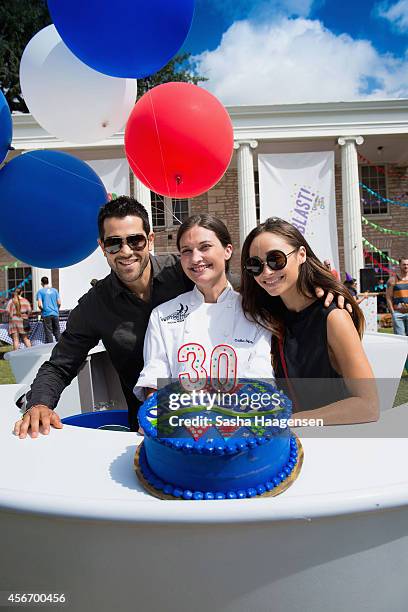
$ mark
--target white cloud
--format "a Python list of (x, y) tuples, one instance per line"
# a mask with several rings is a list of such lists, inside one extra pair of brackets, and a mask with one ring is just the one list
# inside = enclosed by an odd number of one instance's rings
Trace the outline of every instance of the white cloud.
[(380, 55), (370, 42), (365, 40), (355, 40), (348, 35), (335, 35), (316, 20), (286, 18), (262, 24), (247, 20), (234, 23), (224, 35), (219, 47), (213, 51), (206, 51), (195, 58), (198, 72), (210, 80), (203, 84), (226, 104), (262, 104), (328, 101), (339, 101), (366, 98), (408, 97), (408, 59), (398, 59), (389, 54)]
[(408, 32), (408, 0), (398, 0), (395, 4), (391, 4), (388, 2), (383, 2), (377, 5), (375, 9), (375, 14), (380, 17), (382, 17), (389, 21), (397, 30), (403, 33)]

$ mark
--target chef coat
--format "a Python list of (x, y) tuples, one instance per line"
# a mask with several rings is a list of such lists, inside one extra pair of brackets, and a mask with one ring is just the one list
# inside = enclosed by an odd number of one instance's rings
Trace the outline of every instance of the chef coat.
[(187, 344), (199, 344), (204, 348), (205, 358), (202, 365), (210, 377), (210, 361), (213, 349), (218, 345), (227, 345), (235, 351), (237, 358), (237, 378), (271, 379), (273, 375), (270, 352), (271, 334), (259, 325), (246, 319), (242, 309), (241, 297), (229, 284), (219, 297), (216, 303), (205, 303), (203, 294), (196, 288), (160, 305), (152, 311), (144, 342), (144, 367), (134, 388), (135, 395), (140, 399), (144, 399), (143, 388), (157, 388), (159, 379), (178, 379), (180, 373), (186, 372), (186, 362), (179, 362), (179, 349)]

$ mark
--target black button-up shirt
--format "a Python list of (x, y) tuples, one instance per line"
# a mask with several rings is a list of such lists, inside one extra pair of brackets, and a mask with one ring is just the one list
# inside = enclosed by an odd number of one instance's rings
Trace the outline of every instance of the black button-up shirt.
[(41, 366), (27, 396), (27, 409), (36, 404), (43, 404), (54, 409), (64, 388), (70, 384), (84, 361), (90, 349), (102, 341), (120, 378), (129, 409), (130, 422), (135, 428), (138, 403), (133, 394), (133, 388), (143, 367), (143, 347), (145, 334), (151, 312), (154, 307), (192, 289), (193, 283), (184, 275), (177, 255), (167, 255), (151, 256), (152, 270), (152, 283), (149, 303), (141, 300), (122, 284), (113, 271), (81, 298), (70, 314), (65, 331), (53, 350), (50, 359)]

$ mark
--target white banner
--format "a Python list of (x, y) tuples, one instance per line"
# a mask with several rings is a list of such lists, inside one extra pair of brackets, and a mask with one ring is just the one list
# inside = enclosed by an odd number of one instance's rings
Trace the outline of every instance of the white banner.
[(262, 154), (258, 156), (259, 174), (260, 208), (260, 219), (262, 223), (267, 218), (273, 216), (279, 217), (293, 224), (304, 236), (317, 256), (322, 261), (326, 259), (330, 260), (332, 267), (339, 271), (339, 264), (335, 196), (334, 171), (334, 152), (330, 151), (320, 152), (282, 154)]
[[(59, 270), (59, 288), (63, 309), (71, 309), (76, 306), (79, 298), (91, 288), (90, 282), (93, 278), (100, 280), (109, 274), (110, 269), (99, 246), (91, 255), (84, 260), (74, 265)], [(130, 188), (129, 179), (129, 167), (126, 159), (111, 159), (105, 160), (86, 161), (100, 177), (108, 193), (114, 196), (125, 195), (129, 195)], [(95, 217), (95, 226), (98, 220)]]

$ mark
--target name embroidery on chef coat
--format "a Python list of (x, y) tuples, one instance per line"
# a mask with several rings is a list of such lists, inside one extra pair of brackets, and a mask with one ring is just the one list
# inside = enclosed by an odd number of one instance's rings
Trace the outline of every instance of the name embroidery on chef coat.
[(180, 308), (173, 313), (165, 317), (160, 317), (161, 322), (178, 323), (183, 322), (189, 315), (190, 313), (188, 312), (189, 308), (188, 305), (182, 306), (184, 305), (180, 303)]

